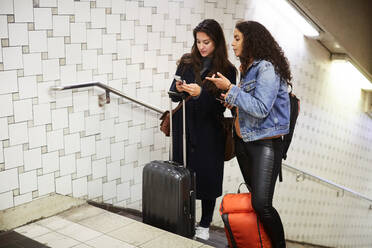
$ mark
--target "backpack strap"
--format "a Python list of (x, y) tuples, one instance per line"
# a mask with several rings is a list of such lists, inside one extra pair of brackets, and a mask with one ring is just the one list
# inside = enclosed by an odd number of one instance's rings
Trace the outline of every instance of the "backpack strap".
[[(300, 109), (300, 101), (292, 92), (292, 87), (291, 90), (288, 94), (289, 94), (290, 106), (290, 118), (289, 129), (289, 133), (283, 136), (282, 139), (282, 148), (281, 146), (282, 154), (282, 159), (286, 160), (287, 156), (287, 152), (291, 143), (294, 132), (294, 130), (299, 113)], [(279, 175), (279, 181), (282, 182), (282, 167), (280, 164)]]
[(259, 237), (260, 247), (263, 248), (263, 244), (261, 234), (259, 222), (259, 218), (257, 214), (257, 226)]
[(291, 143), (294, 132), (294, 130), (297, 119), (299, 112), (300, 101), (293, 93), (289, 93), (290, 107), (290, 122), (289, 133), (283, 136), (283, 156), (282, 156), (284, 160), (287, 158), (287, 152)]

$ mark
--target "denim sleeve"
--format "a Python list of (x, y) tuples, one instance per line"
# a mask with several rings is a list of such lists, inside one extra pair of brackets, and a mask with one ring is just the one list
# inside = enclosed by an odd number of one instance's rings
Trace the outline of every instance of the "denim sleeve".
[(248, 114), (257, 118), (263, 118), (267, 117), (276, 99), (279, 89), (280, 83), (280, 79), (276, 74), (274, 68), (271, 63), (267, 62), (260, 65), (256, 78), (256, 86), (252, 95), (248, 92), (246, 92), (237, 86), (232, 86), (226, 98), (226, 102), (231, 105), (239, 107), (240, 110), (245, 112)]

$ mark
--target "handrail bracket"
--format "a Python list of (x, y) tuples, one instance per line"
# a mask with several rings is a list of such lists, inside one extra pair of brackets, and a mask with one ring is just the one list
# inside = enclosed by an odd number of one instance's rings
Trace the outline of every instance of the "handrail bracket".
[(104, 106), (106, 104), (110, 103), (110, 93), (117, 95), (133, 102), (156, 112), (159, 114), (163, 114), (164, 110), (150, 104), (145, 103), (138, 100), (119, 91), (107, 85), (99, 83), (100, 82), (94, 82), (90, 83), (85, 83), (66, 86), (51, 87), (50, 89), (56, 91), (81, 88), (86, 87), (93, 87), (95, 86), (105, 90), (105, 94), (99, 95), (98, 102), (100, 107)]
[(105, 104), (109, 104), (110, 102), (110, 91), (106, 89), (105, 92), (105, 93), (99, 95), (98, 97), (98, 101), (99, 107), (103, 107)]
[(343, 197), (345, 193), (345, 191), (343, 190), (339, 191), (337, 191), (337, 197)]
[(297, 174), (296, 175), (296, 182), (301, 182), (305, 180), (305, 174), (303, 173), (299, 173)]

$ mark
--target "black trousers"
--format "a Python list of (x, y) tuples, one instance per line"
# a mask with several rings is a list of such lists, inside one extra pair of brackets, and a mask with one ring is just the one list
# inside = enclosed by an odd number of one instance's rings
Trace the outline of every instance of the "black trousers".
[(201, 199), (201, 204), (202, 214), (199, 226), (207, 228), (209, 228), (210, 224), (212, 221), (214, 209), (215, 207), (216, 199)]
[(235, 150), (239, 165), (241, 171), (245, 181), (250, 188), (252, 196), (252, 205), (263, 224), (265, 230), (272, 242), (273, 247), (285, 247), (285, 242), (284, 231), (281, 219), (278, 213), (272, 205), (272, 201), (276, 182), (280, 169), (282, 157), (282, 144), (281, 138), (275, 139), (260, 140), (249, 142), (245, 142), (235, 134)]

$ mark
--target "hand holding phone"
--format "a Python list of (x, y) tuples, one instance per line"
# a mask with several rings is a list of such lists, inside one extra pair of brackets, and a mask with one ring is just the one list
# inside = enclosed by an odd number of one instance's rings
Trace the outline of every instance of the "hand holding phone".
[(174, 75), (174, 79), (176, 80), (176, 88), (178, 92), (183, 92), (184, 90), (182, 86), (182, 85), (186, 83), (184, 82), (186, 81), (182, 80), (181, 76), (177, 75)]
[(182, 83), (182, 79), (181, 76), (177, 75), (174, 75), (174, 79), (177, 81), (181, 81)]

